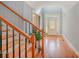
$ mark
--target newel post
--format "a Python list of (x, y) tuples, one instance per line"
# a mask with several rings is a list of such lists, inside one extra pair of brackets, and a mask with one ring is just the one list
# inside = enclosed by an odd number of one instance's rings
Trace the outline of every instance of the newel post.
[(42, 56), (44, 59), (44, 31), (42, 31)]
[(34, 41), (35, 37), (33, 33), (31, 37), (32, 43), (32, 58), (36, 57), (35, 56), (35, 39)]

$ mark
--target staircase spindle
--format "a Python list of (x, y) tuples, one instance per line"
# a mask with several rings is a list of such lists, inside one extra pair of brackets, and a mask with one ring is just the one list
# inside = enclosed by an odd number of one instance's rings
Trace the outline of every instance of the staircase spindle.
[(15, 53), (14, 55), (15, 51), (14, 52), (15, 48), (14, 44), (15, 46), (14, 41), (14, 28), (13, 31), (13, 59), (15, 57)]
[(8, 25), (6, 25), (6, 58), (8, 58)]
[(20, 48), (20, 44), (21, 36), (20, 38), (21, 35), (19, 33), (19, 58), (21, 57), (21, 53), (20, 50), (21, 52)]
[(27, 58), (27, 39), (25, 37), (25, 58)]
[(2, 58), (2, 23), (0, 19), (0, 58)]

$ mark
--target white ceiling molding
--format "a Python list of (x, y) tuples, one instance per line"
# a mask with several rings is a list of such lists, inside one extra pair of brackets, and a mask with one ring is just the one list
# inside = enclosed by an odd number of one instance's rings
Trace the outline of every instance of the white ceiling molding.
[(58, 8), (59, 7), (63, 9), (64, 11), (64, 9), (68, 10), (74, 6), (77, 2), (78, 1), (26, 1), (26, 3), (32, 7), (34, 9), (38, 9), (39, 8), (52, 6), (53, 7), (57, 7)]

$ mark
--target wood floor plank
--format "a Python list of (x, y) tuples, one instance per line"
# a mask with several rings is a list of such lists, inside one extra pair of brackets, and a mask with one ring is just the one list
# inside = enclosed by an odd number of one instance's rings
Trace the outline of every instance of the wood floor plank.
[(65, 40), (62, 35), (52, 35), (50, 36), (46, 36), (45, 38), (45, 42), (44, 40), (45, 44), (44, 43), (45, 47), (45, 51), (44, 49), (45, 53), (45, 57), (48, 58), (78, 58), (78, 55), (74, 52), (76, 51), (72, 51), (74, 50), (70, 48), (70, 47)]

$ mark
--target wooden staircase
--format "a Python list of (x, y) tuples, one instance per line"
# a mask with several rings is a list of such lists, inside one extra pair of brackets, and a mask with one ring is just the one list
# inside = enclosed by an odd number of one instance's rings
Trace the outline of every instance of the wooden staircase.
[[(41, 42), (40, 45), (42, 47), (39, 53), (38, 54), (38, 50), (39, 49), (35, 48), (35, 42), (36, 42), (34, 33), (31, 34), (33, 35), (28, 35), (28, 34), (24, 32), (19, 28), (14, 25), (6, 19), (4, 17), (0, 16), (0, 58), (38, 58), (39, 57), (44, 58), (44, 34), (43, 30), (42, 30), (38, 27), (36, 26), (31, 22), (25, 18), (20, 15), (16, 12), (6, 5), (4, 3), (0, 2), (0, 4), (12, 12), (19, 17), (24, 21), (32, 25), (32, 26), (36, 31), (40, 32), (42, 36), (42, 40), (39, 42)], [(29, 40), (30, 42), (31, 43), (28, 42)]]

